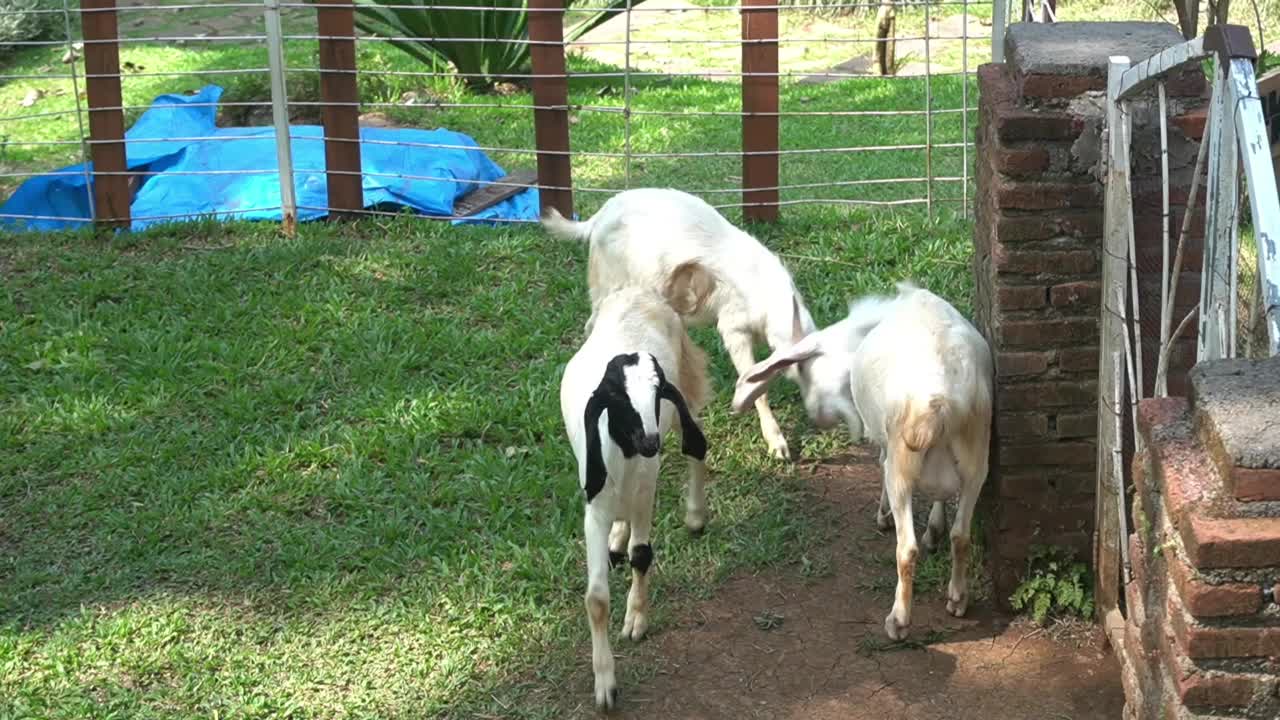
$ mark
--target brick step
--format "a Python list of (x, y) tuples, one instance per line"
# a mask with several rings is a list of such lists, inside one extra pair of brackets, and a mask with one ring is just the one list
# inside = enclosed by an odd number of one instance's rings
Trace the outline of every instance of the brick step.
[(1194, 422), (1199, 439), (1209, 451), (1210, 456), (1235, 499), (1244, 502), (1275, 502), (1280, 512), (1280, 410), (1280, 356), (1262, 360), (1234, 360), (1197, 368), (1192, 374), (1192, 401), (1195, 412)]
[(1280, 516), (1268, 517), (1242, 516), (1237, 504), (1223, 490), (1224, 484), (1217, 464), (1199, 441), (1193, 425), (1193, 416), (1188, 401), (1180, 397), (1143, 400), (1139, 406), (1139, 429), (1147, 445), (1146, 468), (1134, 480), (1160, 487), (1168, 517), (1181, 538), (1190, 564), (1199, 569), (1280, 567)]

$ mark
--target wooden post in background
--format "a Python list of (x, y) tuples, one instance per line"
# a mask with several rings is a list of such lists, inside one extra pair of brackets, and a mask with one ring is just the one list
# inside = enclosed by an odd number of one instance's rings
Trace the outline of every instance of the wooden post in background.
[(531, 45), (533, 103), (539, 108), (534, 110), (538, 179), (541, 209), (555, 207), (564, 217), (572, 217), (573, 208), (568, 109), (568, 89), (563, 40), (563, 20), (565, 0), (529, 0), (528, 38), (535, 43)]
[(82, 6), (86, 83), (93, 171), (94, 221), (100, 227), (129, 227), (131, 223), (130, 209), (131, 201), (124, 140), (124, 122), (120, 75), (120, 67), (115, 0), (83, 0)]
[(317, 7), (321, 80), (322, 119), (325, 138), (326, 178), (330, 218), (341, 219), (357, 217), (363, 208), (362, 171), (359, 137), (359, 99), (357, 86), (354, 12), (350, 0), (314, 0)]
[[(778, 220), (779, 182), (779, 140), (778, 17), (776, 0), (744, 0), (742, 14), (742, 69), (744, 74), (742, 94), (743, 122), (743, 189), (744, 215), (747, 220), (772, 222)], [(762, 6), (762, 9), (747, 9), (751, 6)]]

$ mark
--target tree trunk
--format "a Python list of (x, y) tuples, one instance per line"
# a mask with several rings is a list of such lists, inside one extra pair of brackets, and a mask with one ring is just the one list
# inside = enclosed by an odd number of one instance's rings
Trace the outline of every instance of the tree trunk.
[(896, 41), (896, 8), (891, 0), (882, 0), (877, 17), (876, 67), (881, 76), (890, 76), (894, 74), (896, 69), (895, 47)]
[(1180, 29), (1185, 39), (1189, 40), (1195, 38), (1198, 34), (1198, 24), (1200, 5), (1200, 0), (1173, 0), (1177, 12)]

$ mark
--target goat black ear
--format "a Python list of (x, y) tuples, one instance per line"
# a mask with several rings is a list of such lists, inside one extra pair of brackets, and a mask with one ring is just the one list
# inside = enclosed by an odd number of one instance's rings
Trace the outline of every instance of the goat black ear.
[(668, 382), (663, 380), (660, 386), (659, 393), (660, 398), (671, 401), (675, 406), (679, 415), (682, 435), (682, 453), (701, 461), (705, 461), (707, 443), (704, 435), (694, 420), (683, 397), (675, 386)]
[(606, 401), (594, 392), (587, 402), (584, 414), (584, 423), (586, 446), (586, 473), (584, 490), (588, 504), (603, 488), (607, 475), (607, 471), (603, 458), (599, 426), (599, 419), (606, 406)]

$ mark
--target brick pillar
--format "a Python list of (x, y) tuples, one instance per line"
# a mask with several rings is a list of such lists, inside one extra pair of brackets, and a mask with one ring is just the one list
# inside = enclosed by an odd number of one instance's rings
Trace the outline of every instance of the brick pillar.
[[(987, 64), (978, 69), (980, 97), (977, 133), (977, 201), (974, 262), (977, 323), (996, 353), (997, 385), (991, 480), (985, 493), (992, 512), (987, 535), (997, 600), (1003, 604), (1023, 573), (1029, 545), (1039, 543), (1071, 547), (1090, 558), (1094, 513), (1099, 343), (1100, 260), (1103, 208), (1104, 105), (1107, 58), (1126, 54), (1135, 62), (1182, 40), (1176, 28), (1160, 23), (1012, 24), (1006, 36), (1006, 64)], [(1154, 99), (1150, 109), (1135, 104), (1133, 167), (1139, 270), (1150, 271), (1150, 280), (1141, 279), (1145, 374), (1153, 377), (1158, 339), (1161, 198), (1158, 129)], [(1168, 86), (1170, 113), (1178, 117), (1169, 127), (1173, 219), (1172, 238), (1176, 241), (1190, 180), (1203, 123), (1197, 129), (1194, 112), (1207, 104), (1203, 75), (1196, 69), (1175, 78)], [(1201, 242), (1188, 246), (1180, 313), (1198, 300)], [(1194, 346), (1184, 343), (1170, 378), (1171, 394), (1182, 393)]]
[(1139, 422), (1147, 450), (1134, 461), (1135, 493), (1130, 551), (1134, 578), (1125, 586), (1126, 618), (1122, 633), (1113, 633), (1113, 646), (1122, 665), (1127, 720), (1280, 718), (1280, 475), (1280, 437), (1270, 431), (1280, 399), (1280, 356), (1260, 361), (1232, 360), (1204, 363), (1192, 370), (1190, 397), (1142, 401)]

